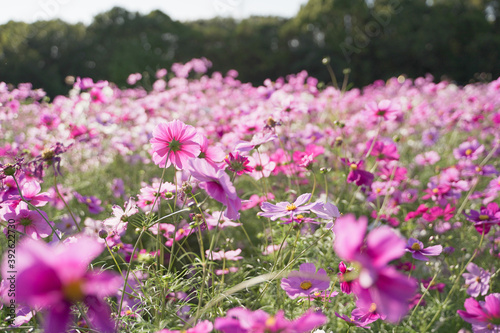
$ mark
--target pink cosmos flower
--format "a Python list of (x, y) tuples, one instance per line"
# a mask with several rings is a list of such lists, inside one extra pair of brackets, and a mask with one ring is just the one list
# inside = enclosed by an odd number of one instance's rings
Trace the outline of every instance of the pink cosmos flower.
[(113, 217), (106, 219), (103, 223), (107, 230), (110, 232), (118, 234), (123, 234), (126, 230), (128, 222), (128, 217), (132, 216), (138, 212), (138, 209), (135, 202), (134, 198), (130, 198), (124, 205), (125, 209), (117, 205), (112, 206), (113, 213)]
[(347, 183), (355, 182), (359, 186), (365, 185), (370, 186), (374, 178), (373, 174), (363, 169), (364, 161), (354, 162), (350, 162), (348, 159), (342, 158), (343, 163), (349, 166), (349, 173), (347, 177)]
[(348, 268), (342, 260), (339, 264), (339, 271), (338, 275), (340, 283), (340, 287), (342, 292), (348, 294), (352, 293), (352, 285), (356, 283), (358, 282), (352, 279), (349, 275), (353, 276), (352, 275), (355, 269), (356, 268), (351, 266), (349, 267)]
[(434, 151), (429, 151), (422, 154), (419, 154), (415, 156), (415, 162), (419, 165), (425, 166), (426, 165), (433, 165), (439, 161), (440, 157), (438, 153)]
[(208, 139), (204, 136), (200, 134), (200, 153), (198, 157), (204, 159), (214, 167), (218, 167), (218, 163), (219, 164), (224, 161), (225, 157), (226, 156), (224, 152), (220, 147), (216, 146), (209, 146)]
[[(399, 160), (399, 155), (398, 150), (396, 144), (391, 142), (377, 141), (373, 143), (374, 138), (366, 142), (366, 152), (370, 151), (370, 155), (375, 157), (379, 160)], [(371, 147), (371, 152), (370, 150)]]
[(378, 103), (374, 102), (366, 103), (365, 111), (370, 118), (374, 119), (380, 117), (386, 120), (396, 120), (400, 112), (400, 108), (394, 104), (389, 100), (383, 100)]
[(451, 207), (449, 203), (444, 209), (438, 206), (430, 208), (430, 209), (423, 213), (423, 217), (426, 221), (431, 222), (435, 221), (437, 219), (441, 218), (445, 221), (446, 221), (450, 220), (453, 216), (454, 215), (455, 207)]
[(330, 285), (330, 280), (325, 270), (320, 268), (317, 272), (315, 265), (311, 263), (304, 263), (299, 266), (299, 271), (291, 271), (288, 275), (288, 277), (281, 280), (281, 287), (292, 300), (300, 296), (307, 297), (313, 292), (328, 289)]
[(485, 301), (478, 301), (473, 298), (466, 299), (464, 305), (466, 311), (458, 310), (457, 313), (466, 321), (472, 324), (473, 333), (484, 333), (488, 332), (495, 333), (500, 331), (500, 293), (494, 293), (485, 297)]
[(250, 209), (256, 206), (261, 204), (266, 201), (275, 199), (274, 195), (272, 193), (268, 193), (266, 197), (266, 195), (262, 196), (260, 196), (256, 194), (251, 195), (249, 199), (247, 200), (243, 200), (242, 203), (242, 210), (245, 210)]
[(227, 227), (236, 227), (241, 225), (241, 223), (234, 222), (227, 218), (228, 217), (223, 216), (222, 212), (218, 211), (214, 211), (212, 214), (205, 217), (205, 221), (207, 225), (209, 230), (210, 230), (214, 229), (218, 227), (221, 229), (223, 229)]
[(356, 319), (352, 316), (353, 317), (348, 317), (348, 316), (344, 314), (342, 315), (336, 312), (335, 311), (335, 315), (339, 318), (345, 321), (348, 325), (353, 326), (355, 326), (369, 329), (370, 327), (365, 325), (368, 325), (369, 323), (365, 321), (360, 321)]
[(52, 229), (48, 223), (48, 217), (46, 213), (42, 211), (38, 212), (34, 211), (28, 209), (28, 205), (24, 202), (20, 202), (15, 208), (8, 206), (2, 210), (6, 212), (1, 216), (2, 209), (0, 211), (0, 215), (3, 221), (15, 221), (12, 223), (9, 222), (8, 227), (4, 228), (4, 233), (7, 234), (7, 228), (13, 228), (18, 231), (25, 234), (29, 237), (36, 239), (45, 238), (52, 234)]
[(270, 315), (262, 310), (253, 311), (242, 308), (233, 308), (227, 312), (226, 317), (216, 318), (214, 328), (224, 333), (258, 333), (275, 332), (298, 333), (304, 333), (309, 332), (327, 322), (327, 318), (323, 314), (314, 312), (310, 310), (300, 317), (292, 321), (287, 320), (284, 316), (284, 312), (280, 311), (274, 316)]
[(239, 142), (235, 147), (234, 150), (239, 152), (243, 154), (246, 153), (250, 152), (252, 149), (257, 148), (261, 145), (268, 142), (273, 141), (279, 137), (273, 132), (271, 131), (266, 131), (264, 132), (260, 132), (256, 134), (253, 136), (251, 141), (250, 142), (244, 141)]
[(229, 177), (224, 170), (217, 169), (211, 165), (206, 161), (202, 159), (193, 159), (189, 161), (189, 168), (192, 176), (201, 182), (199, 186), (203, 189), (214, 199), (225, 205), (227, 207), (225, 211), (225, 216), (231, 220), (235, 220), (239, 219), (239, 211), (241, 208), (241, 200), (237, 195), (236, 190), (231, 182)]
[(269, 177), (272, 172), (276, 166), (275, 162), (270, 161), (270, 157), (267, 154), (255, 152), (249, 157), (249, 162), (248, 166), (254, 168), (250, 175), (256, 180)]
[(189, 159), (196, 157), (201, 153), (199, 135), (194, 127), (185, 124), (178, 120), (171, 121), (171, 122), (158, 124), (153, 131), (153, 137), (150, 141), (153, 151), (153, 160), (155, 164), (162, 168), (169, 167), (171, 163), (179, 170), (183, 169)]
[(94, 196), (84, 196), (75, 191), (74, 194), (73, 192), (75, 198), (81, 203), (85, 204), (88, 208), (90, 213), (94, 214), (98, 214), (102, 212), (104, 209), (101, 205), (102, 201), (98, 198)]
[(206, 249), (206, 255), (209, 260), (221, 260), (225, 259), (226, 260), (237, 261), (244, 258), (243, 257), (238, 255), (241, 254), (242, 249), (237, 249), (235, 250), (226, 251), (222, 250), (218, 252), (214, 252), (210, 253), (210, 251)]
[(262, 203), (261, 208), (264, 212), (260, 212), (256, 215), (267, 217), (274, 221), (282, 217), (289, 216), (291, 220), (295, 214), (309, 212), (312, 208), (317, 206), (316, 201), (315, 203), (305, 204), (311, 199), (311, 193), (306, 193), (301, 195), (296, 199), (294, 203), (285, 202), (281, 202), (274, 205), (267, 202)]
[[(44, 206), (48, 202), (51, 200), (50, 194), (47, 192), (40, 193), (41, 187), (39, 183), (35, 180), (31, 181), (27, 181), (22, 184), (20, 190), (24, 199), (30, 202), (33, 206), (40, 207)], [(21, 201), (21, 195), (17, 195), (10, 198), (12, 200), (16, 200)]]
[(229, 153), (229, 155), (224, 160), (227, 166), (228, 170), (229, 170), (236, 173), (236, 174), (241, 175), (245, 173), (251, 173), (254, 169), (249, 165), (249, 161), (248, 157), (243, 156), (238, 153), (240, 152), (236, 152), (233, 154), (234, 153)]
[(469, 221), (473, 222), (476, 229), (478, 233), (482, 234), (483, 233), (488, 234), (490, 230), (493, 225), (500, 224), (500, 209), (497, 203), (489, 203), (486, 207), (482, 206), (479, 212), (474, 210), (470, 210), (469, 214), (463, 213)]
[(337, 221), (333, 228), (335, 236), (334, 250), (341, 259), (351, 261), (355, 269), (355, 274), (350, 274), (349, 280), (357, 280), (357, 284), (353, 291), (362, 300), (367, 304), (375, 303), (380, 314), (387, 316), (387, 321), (397, 322), (405, 315), (408, 309), (408, 302), (416, 290), (416, 281), (401, 274), (387, 264), (392, 260), (400, 258), (405, 252), (405, 240), (399, 237), (391, 228), (384, 226), (374, 229), (365, 237), (368, 221), (366, 217), (361, 217), (358, 221), (352, 214), (341, 216)]
[(107, 271), (99, 272), (87, 270), (89, 263), (102, 252), (104, 246), (96, 241), (88, 238), (83, 237), (76, 239), (69, 239), (64, 243), (60, 243), (55, 247), (51, 247), (44, 242), (28, 239), (20, 244), (16, 252), (17, 257), (16, 266), (17, 273), (11, 273), (6, 256), (3, 260), (2, 273), (4, 277), (14, 277), (16, 285), (16, 302), (33, 307), (40, 307), (48, 312), (45, 321), (45, 333), (62, 333), (66, 331), (71, 318), (71, 308), (73, 304), (82, 302), (88, 307), (87, 316), (92, 319), (89, 324), (100, 332), (115, 332), (115, 326), (110, 317), (111, 311), (104, 298), (115, 294), (121, 283), (121, 278), (115, 274)]
[(195, 326), (186, 330), (175, 330), (163, 329), (159, 331), (155, 332), (156, 333), (207, 333), (212, 332), (213, 328), (213, 324), (207, 320), (201, 322)]
[(443, 247), (440, 245), (431, 246), (426, 248), (425, 249), (423, 243), (418, 240), (414, 238), (410, 238), (407, 245), (406, 250), (407, 252), (411, 252), (414, 259), (425, 261), (429, 260), (426, 256), (438, 256), (442, 251)]
[(466, 268), (469, 273), (464, 273), (462, 276), (464, 277), (467, 288), (467, 292), (470, 296), (474, 297), (478, 297), (480, 295), (484, 296), (488, 293), (491, 274), (487, 271), (479, 267), (475, 264), (471, 262)]
[(455, 158), (458, 160), (460, 159), (477, 160), (481, 155), (484, 151), (484, 146), (480, 144), (477, 140), (473, 139), (475, 140), (463, 142), (464, 143), (460, 144), (458, 148), (454, 149), (453, 153)]

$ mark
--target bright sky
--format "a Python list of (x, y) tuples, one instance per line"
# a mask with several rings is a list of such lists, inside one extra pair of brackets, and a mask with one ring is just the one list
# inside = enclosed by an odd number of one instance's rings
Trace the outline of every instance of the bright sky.
[(115, 6), (123, 7), (130, 11), (138, 11), (144, 14), (157, 9), (165, 13), (175, 20), (185, 21), (218, 16), (231, 16), (237, 18), (247, 17), (251, 15), (272, 15), (286, 17), (292, 17), (297, 13), (301, 5), (307, 3), (307, 0), (34, 0), (33, 0), (0, 0), (0, 24), (4, 24), (10, 20), (22, 21), (30, 23), (38, 20), (59, 18), (70, 23), (82, 22), (88, 24), (95, 15), (108, 10)]

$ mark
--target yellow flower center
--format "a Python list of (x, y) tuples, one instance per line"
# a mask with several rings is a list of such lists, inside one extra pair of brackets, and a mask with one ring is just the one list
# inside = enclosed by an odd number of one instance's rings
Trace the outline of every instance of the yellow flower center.
[(286, 206), (287, 211), (292, 211), (298, 208), (297, 207), (296, 205), (292, 203), (292, 204)]
[(373, 312), (372, 313), (376, 311), (377, 307), (375, 303), (373, 303), (370, 305), (369, 312)]
[(415, 250), (416, 251), (422, 250), (421, 249), (421, 245), (420, 247), (419, 243), (414, 243), (411, 247), (411, 249)]
[(434, 193), (438, 193), (440, 191), (436, 188), (435, 188), (431, 191)]
[(488, 220), (489, 220), (489, 216), (487, 215), (480, 215), (479, 218), (479, 220), (483, 221)]
[(478, 166), (475, 168), (476, 172), (481, 172), (482, 170), (482, 168)]
[(302, 219), (305, 217), (301, 214), (300, 214), (295, 217), (298, 219)]
[(470, 156), (472, 153), (473, 152), (472, 149), (468, 149), (465, 151), (465, 155), (468, 156)]
[(86, 201), (88, 203), (92, 203), (92, 200), (89, 198), (87, 198)]
[(353, 170), (357, 170), (358, 167), (357, 164), (353, 163), (351, 165), (350, 163), (350, 168)]
[(55, 151), (50, 148), (45, 148), (42, 152), (41, 156), (44, 161), (45, 159), (45, 161), (53, 159), (55, 156)]
[(274, 316), (270, 316), (266, 321), (265, 324), (267, 327), (272, 326), (276, 324), (276, 320)]
[(376, 192), (379, 193), (382, 191), (380, 188), (376, 188)]
[(300, 285), (301, 289), (306, 290), (310, 289), (312, 287), (312, 283), (309, 281), (302, 281)]
[(185, 230), (181, 228), (181, 229), (178, 230), (178, 234), (180, 235), (184, 234)]
[(63, 287), (63, 293), (66, 299), (72, 302), (76, 302), (80, 301), (84, 298), (84, 294), (82, 290), (82, 286), (83, 282), (82, 280), (75, 280), (64, 286)]

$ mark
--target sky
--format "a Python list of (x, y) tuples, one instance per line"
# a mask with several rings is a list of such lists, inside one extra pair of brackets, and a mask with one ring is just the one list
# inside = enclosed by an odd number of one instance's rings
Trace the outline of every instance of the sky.
[(237, 18), (242, 18), (254, 15), (270, 15), (286, 17), (291, 17), (295, 15), (303, 4), (307, 3), (307, 0), (19, 0), (15, 1), (5, 0), (0, 0), (0, 25), (12, 20), (30, 23), (39, 20), (45, 20), (59, 18), (70, 23), (82, 22), (86, 24), (91, 23), (94, 16), (110, 9), (115, 6), (123, 7), (130, 11), (146, 14), (153, 10), (159, 9), (175, 20), (185, 21), (220, 16), (229, 16)]

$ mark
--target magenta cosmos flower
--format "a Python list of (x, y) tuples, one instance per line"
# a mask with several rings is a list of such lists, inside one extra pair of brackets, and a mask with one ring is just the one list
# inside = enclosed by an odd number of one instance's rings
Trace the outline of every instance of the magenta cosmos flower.
[(2, 268), (2, 274), (5, 279), (14, 278), (16, 285), (16, 303), (28, 305), (33, 308), (38, 307), (47, 311), (48, 313), (45, 319), (45, 333), (62, 333), (66, 331), (71, 318), (71, 306), (82, 301), (88, 309), (87, 316), (91, 321), (90, 325), (100, 332), (115, 332), (115, 323), (110, 319), (111, 311), (104, 298), (115, 294), (121, 284), (121, 278), (116, 274), (107, 271), (103, 272), (88, 271), (88, 264), (102, 252), (104, 245), (93, 239), (83, 237), (69, 239), (64, 243), (60, 243), (55, 247), (51, 247), (43, 242), (29, 239), (20, 244), (16, 252), (17, 257), (15, 269), (18, 273), (13, 273), (6, 256), (4, 258)]
[(299, 271), (291, 271), (287, 278), (283, 278), (281, 281), (281, 287), (292, 300), (300, 296), (308, 297), (312, 292), (329, 289), (330, 284), (330, 280), (325, 270), (320, 268), (317, 272), (315, 265), (311, 263), (304, 263), (299, 266)]
[(344, 275), (345, 280), (353, 280), (357, 282), (353, 291), (365, 304), (375, 303), (379, 314), (387, 317), (387, 321), (397, 322), (407, 313), (409, 300), (413, 295), (416, 289), (416, 281), (407, 277), (396, 271), (394, 267), (388, 266), (389, 262), (402, 256), (405, 252), (406, 241), (395, 233), (391, 228), (384, 226), (374, 229), (365, 237), (368, 221), (366, 217), (362, 217), (358, 220), (350, 213), (341, 217), (337, 220), (333, 228), (335, 239), (334, 247), (335, 251), (340, 258), (351, 262), (355, 269), (354, 271)]
[(429, 260), (426, 256), (437, 256), (441, 253), (443, 249), (441, 245), (437, 245), (424, 248), (423, 243), (418, 240), (414, 238), (409, 238), (406, 249), (407, 252), (411, 252), (414, 259), (425, 261)]
[(172, 164), (181, 171), (189, 159), (196, 157), (200, 154), (200, 143), (199, 135), (194, 127), (185, 124), (177, 119), (171, 122), (158, 124), (153, 131), (153, 137), (150, 141), (153, 151), (153, 162), (161, 168), (168, 167)]
[(155, 332), (158, 333), (207, 333), (212, 332), (213, 328), (213, 324), (207, 320), (201, 322), (195, 326), (186, 330), (173, 330), (163, 329), (159, 331)]
[(469, 221), (473, 222), (476, 229), (481, 235), (483, 233), (488, 234), (492, 226), (500, 223), (500, 211), (499, 207), (497, 203), (489, 203), (486, 207), (482, 206), (479, 212), (474, 210), (470, 210), (469, 214), (463, 213)]
[(317, 203), (305, 204), (310, 200), (312, 193), (307, 193), (299, 196), (293, 203), (285, 202), (280, 202), (275, 205), (271, 204), (267, 202), (262, 203), (261, 208), (264, 211), (257, 214), (261, 216), (267, 217), (274, 221), (282, 217), (289, 216), (292, 221), (294, 214), (308, 213), (311, 209), (317, 206)]
[(292, 321), (287, 320), (284, 316), (283, 311), (279, 311), (275, 316), (270, 315), (262, 310), (253, 311), (242, 308), (233, 308), (227, 312), (227, 316), (223, 318), (216, 318), (214, 328), (224, 333), (262, 333), (275, 332), (298, 333), (304, 333), (309, 332), (327, 322), (327, 318), (323, 314), (314, 312), (310, 310), (300, 317)]
[(457, 312), (464, 320), (472, 324), (473, 333), (500, 332), (500, 293), (494, 293), (485, 297), (485, 301), (478, 301), (473, 298), (467, 298), (464, 304), (465, 310), (458, 310)]
[(192, 176), (201, 182), (199, 186), (203, 189), (214, 199), (224, 204), (227, 208), (225, 211), (225, 216), (230, 219), (235, 220), (239, 219), (239, 211), (241, 208), (241, 200), (238, 196), (235, 188), (231, 182), (229, 177), (224, 170), (217, 169), (213, 166), (203, 159), (193, 159), (188, 161), (190, 171)]

